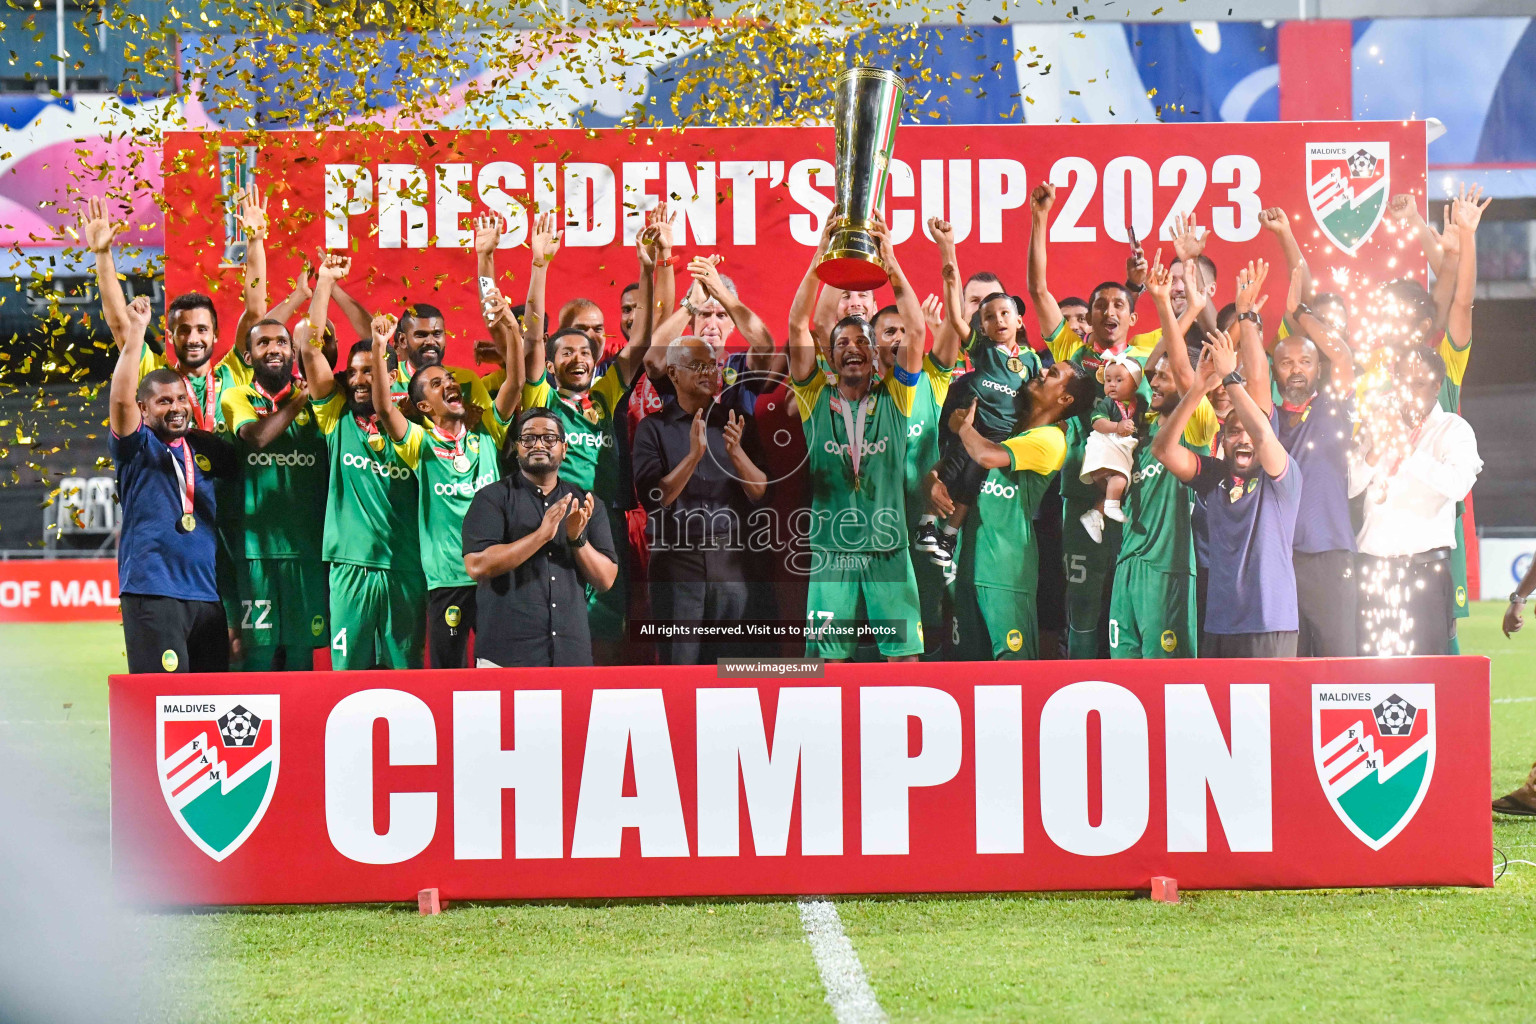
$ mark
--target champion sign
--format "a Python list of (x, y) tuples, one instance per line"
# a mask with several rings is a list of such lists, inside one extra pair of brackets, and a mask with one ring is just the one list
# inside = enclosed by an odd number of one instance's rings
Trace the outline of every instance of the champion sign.
[(1185, 889), (1393, 885), (1491, 885), (1488, 664), (1484, 659), (1110, 663), (927, 664), (904, 675), (885, 665), (832, 665), (814, 686), (750, 680), (723, 686), (712, 668), (294, 674), (184, 677), (188, 695), (164, 694), (165, 677), (114, 677), (111, 683), (113, 865), (127, 894), (142, 903), (185, 904), (403, 900), (430, 886), (455, 899), (1146, 888), (1152, 875), (1173, 875)]

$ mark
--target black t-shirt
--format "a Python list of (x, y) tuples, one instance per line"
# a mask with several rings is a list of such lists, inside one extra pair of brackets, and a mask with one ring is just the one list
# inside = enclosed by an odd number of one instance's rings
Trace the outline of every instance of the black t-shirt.
[[(587, 666), (593, 663), (584, 583), (563, 525), (554, 538), (511, 572), (479, 582), (477, 593), (476, 656), (505, 667)], [(461, 547), (465, 554), (481, 552), (495, 545), (510, 543), (538, 530), (547, 508), (569, 493), (584, 501), (587, 492), (560, 480), (546, 496), (519, 471), (477, 492), (464, 518)], [(602, 500), (597, 499), (585, 533), (592, 547), (611, 560), (617, 561), (607, 510)]]

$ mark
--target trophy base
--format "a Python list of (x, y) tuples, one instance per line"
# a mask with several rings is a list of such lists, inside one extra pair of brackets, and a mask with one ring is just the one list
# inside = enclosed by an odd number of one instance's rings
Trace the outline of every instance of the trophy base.
[(881, 260), (865, 251), (857, 249), (833, 249), (826, 254), (816, 267), (816, 275), (824, 284), (848, 291), (873, 290), (887, 284), (889, 280), (888, 274)]

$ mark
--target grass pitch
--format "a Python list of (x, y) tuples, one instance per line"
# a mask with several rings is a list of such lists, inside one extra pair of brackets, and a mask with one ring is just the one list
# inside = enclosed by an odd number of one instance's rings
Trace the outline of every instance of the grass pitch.
[[(1181, 905), (1166, 906), (1113, 893), (958, 897), (843, 898), (836, 904), (878, 998), (893, 1021), (922, 1020), (1507, 1020), (1529, 1018), (1536, 994), (1527, 966), (1536, 925), (1536, 866), (1513, 864), (1492, 890), (1364, 890), (1276, 893), (1184, 893)], [(421, 919), (410, 906), (278, 908), (211, 913), (142, 915), (137, 921), (144, 940), (190, 951), (177, 974), (195, 981), (173, 987), (157, 1019), (198, 1021), (340, 1021), (831, 1020), (793, 900), (456, 905), (442, 917)], [(0, 626), (7, 667), (0, 676), (0, 744), (61, 767), (61, 806), (82, 818), (79, 838), (105, 860), (107, 836), (106, 675), (124, 668), (118, 625)], [(1502, 607), (1480, 604), (1462, 625), (1463, 650), (1493, 657), (1493, 790), (1499, 794), (1519, 784), (1536, 754), (1536, 635), (1506, 640), (1497, 629)], [(1495, 824), (1495, 845), (1512, 860), (1536, 861), (1536, 820), (1504, 819)]]

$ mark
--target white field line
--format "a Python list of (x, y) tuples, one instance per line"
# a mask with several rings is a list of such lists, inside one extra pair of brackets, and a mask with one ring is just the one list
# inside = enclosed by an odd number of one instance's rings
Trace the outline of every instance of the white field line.
[(1492, 704), (1507, 704), (1536, 702), (1536, 696), (1524, 696), (1520, 697), (1516, 697), (1496, 698), (1492, 700)]
[(884, 1024), (888, 1018), (875, 997), (862, 964), (845, 932), (834, 904), (827, 900), (804, 899), (797, 903), (807, 942), (811, 948), (826, 994), (826, 999), (838, 1024)]

